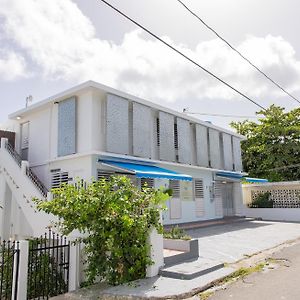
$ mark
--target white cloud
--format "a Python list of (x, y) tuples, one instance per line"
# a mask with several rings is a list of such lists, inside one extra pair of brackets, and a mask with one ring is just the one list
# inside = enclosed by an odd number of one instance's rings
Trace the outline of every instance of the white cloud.
[(19, 54), (15, 53), (14, 51), (2, 50), (0, 48), (0, 78), (3, 80), (8, 81), (13, 80), (20, 77), (27, 77), (26, 69), (26, 65), (24, 57)]
[[(235, 98), (235, 93), (212, 78), (164, 46), (159, 42), (148, 38), (139, 30), (127, 33), (120, 44), (97, 38), (94, 26), (73, 2), (69, 0), (26, 0), (0, 0), (0, 14), (3, 18), (6, 37), (12, 41), (25, 52), (32, 62), (47, 79), (60, 79), (76, 82), (92, 79), (127, 91), (151, 99), (170, 101), (185, 97), (198, 99), (203, 97), (231, 99)], [(201, 41), (194, 50), (182, 45), (176, 45), (169, 37), (164, 38), (205, 67), (247, 94), (253, 97), (276, 97), (281, 93), (251, 67), (219, 40)], [(281, 37), (267, 36), (263, 38), (249, 37), (237, 47), (257, 65), (293, 92), (299, 89), (300, 63), (295, 57), (295, 53), (293, 47)], [(21, 74), (25, 67), (24, 59), (11, 52), (9, 56), (12, 65), (15, 58), (15, 68)]]

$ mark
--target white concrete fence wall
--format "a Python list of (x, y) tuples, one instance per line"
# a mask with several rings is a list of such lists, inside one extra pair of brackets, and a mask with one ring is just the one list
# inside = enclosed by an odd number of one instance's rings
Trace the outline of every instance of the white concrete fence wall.
[[(257, 184), (247, 184), (242, 186), (243, 194), (243, 213), (246, 217), (259, 218), (264, 220), (283, 221), (300, 222), (300, 181), (294, 181), (292, 182), (277, 182)], [(256, 196), (269, 191), (271, 199), (274, 201), (274, 208), (249, 208), (248, 205), (253, 202)]]
[[(15, 260), (12, 288), (12, 299), (23, 300), (27, 300), (27, 292), (29, 253), (29, 241), (19, 241), (18, 250), (19, 248), (19, 260), (18, 264)], [(81, 282), (84, 277), (82, 273), (83, 269), (81, 263), (82, 259), (82, 245), (78, 244), (71, 243), (70, 242), (69, 271), (69, 285), (68, 290), (73, 291), (79, 288)], [(163, 239), (162, 235), (157, 233), (156, 229), (152, 229), (149, 235), (148, 241), (151, 245), (151, 249), (149, 254), (152, 260), (153, 260), (153, 264), (147, 267), (146, 273), (146, 277), (153, 277), (157, 275), (160, 269), (164, 264), (163, 249)], [(15, 276), (15, 272), (19, 272), (17, 277)], [(17, 284), (17, 290), (15, 288)], [(15, 290), (17, 291), (15, 296)], [(18, 279), (16, 282), (16, 277)]]

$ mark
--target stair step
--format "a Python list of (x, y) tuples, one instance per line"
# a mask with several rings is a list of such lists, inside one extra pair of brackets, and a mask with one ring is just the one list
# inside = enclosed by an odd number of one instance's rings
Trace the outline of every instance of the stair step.
[(186, 280), (190, 280), (195, 278), (206, 274), (215, 271), (224, 267), (224, 263), (222, 263), (202, 258), (199, 258), (199, 259), (195, 261), (187, 262), (176, 265), (161, 269), (160, 274), (161, 276), (170, 278)]

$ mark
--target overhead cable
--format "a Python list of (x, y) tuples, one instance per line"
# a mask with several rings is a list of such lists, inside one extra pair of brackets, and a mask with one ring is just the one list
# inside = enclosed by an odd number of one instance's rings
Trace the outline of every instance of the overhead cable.
[(127, 19), (145, 31), (150, 35), (183, 57), (216, 79), (237, 93), (260, 108), (261, 109), (266, 110), (265, 108), (254, 100), (249, 97), (242, 92), (225, 81), (198, 63), (182, 52), (161, 38), (159, 37), (151, 31), (136, 21), (108, 2), (104, 0), (99, 0), (114, 10), (125, 18)]

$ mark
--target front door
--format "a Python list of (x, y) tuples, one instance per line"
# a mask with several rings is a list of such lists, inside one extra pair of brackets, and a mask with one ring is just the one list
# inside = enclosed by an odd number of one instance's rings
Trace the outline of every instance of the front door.
[(224, 217), (233, 216), (234, 216), (234, 210), (233, 191), (233, 183), (224, 183), (222, 189), (223, 208), (223, 213)]

